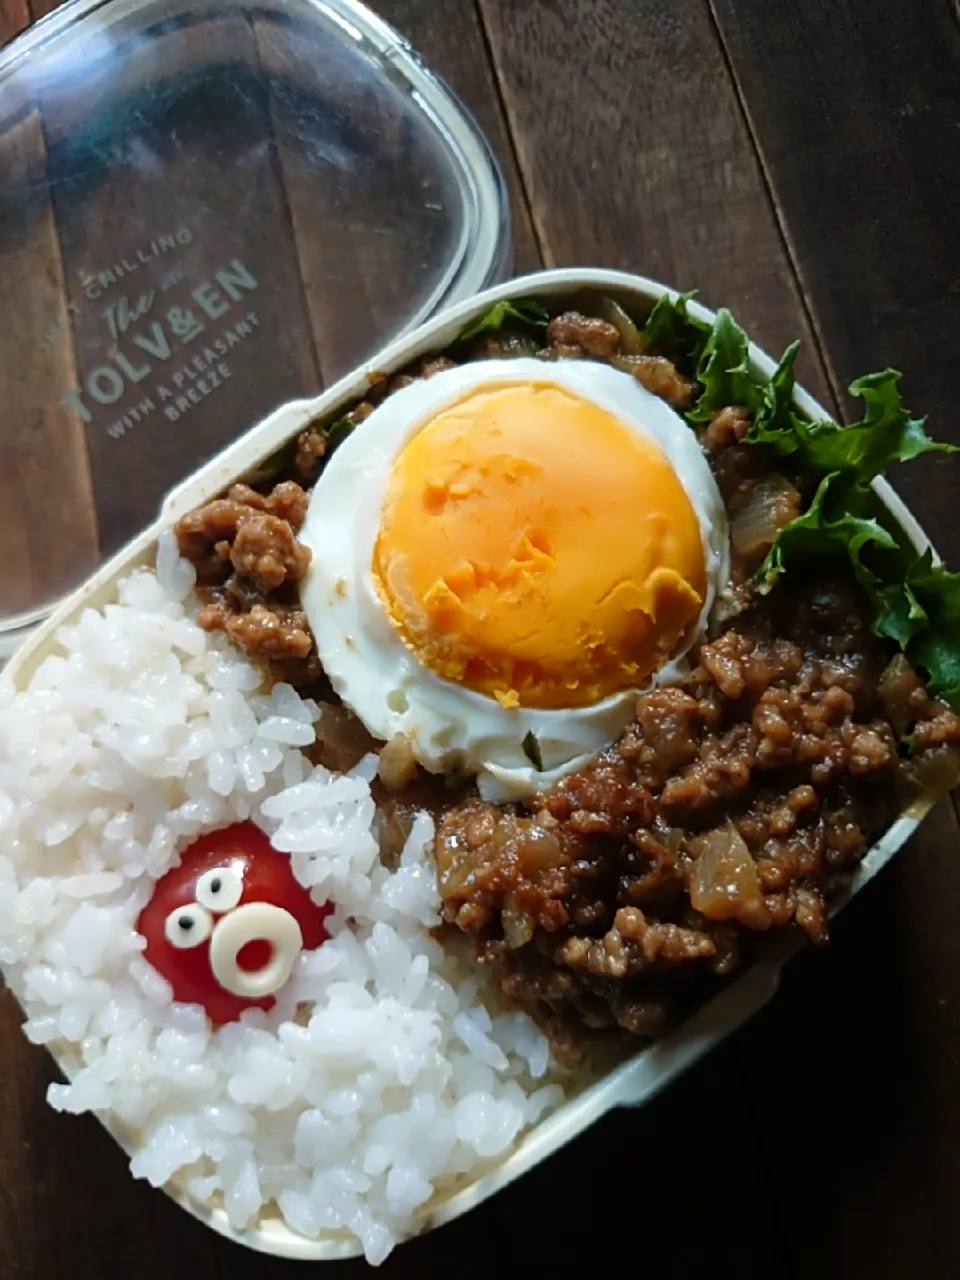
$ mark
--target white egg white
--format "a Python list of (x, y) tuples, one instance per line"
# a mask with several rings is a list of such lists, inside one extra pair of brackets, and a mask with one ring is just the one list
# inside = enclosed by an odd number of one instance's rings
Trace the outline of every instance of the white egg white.
[[(316, 639), (318, 655), (335, 691), (377, 738), (406, 735), (419, 762), (430, 771), (474, 773), (483, 796), (496, 801), (519, 798), (545, 789), (615, 740), (631, 720), (637, 690), (621, 692), (589, 707), (558, 710), (503, 708), (496, 700), (437, 676), (408, 649), (380, 601), (371, 569), (383, 502), (393, 463), (409, 439), (434, 416), (472, 390), (496, 384), (552, 383), (604, 408), (637, 433), (658, 443), (671, 462), (700, 522), (709, 588), (696, 634), (702, 633), (719, 589), (728, 577), (728, 542), (724, 504), (695, 435), (680, 416), (628, 374), (592, 361), (543, 362), (533, 358), (472, 362), (420, 380), (388, 397), (336, 451), (314, 487), (301, 537), (313, 553), (310, 568), (301, 588), (302, 603)], [(674, 682), (686, 668), (681, 654), (657, 672), (648, 685)], [(531, 732), (538, 740), (543, 769), (538, 771), (523, 750), (523, 741)]]

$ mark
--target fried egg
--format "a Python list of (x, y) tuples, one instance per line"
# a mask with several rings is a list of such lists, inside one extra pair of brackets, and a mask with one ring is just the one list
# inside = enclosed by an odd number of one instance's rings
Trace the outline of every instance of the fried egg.
[(477, 362), (449, 369), (393, 393), (342, 443), (317, 481), (301, 536), (313, 555), (300, 592), (321, 662), (337, 694), (378, 738), (407, 737), (419, 762), (430, 771), (476, 773), (482, 795), (499, 801), (543, 791), (617, 738), (630, 719), (638, 690), (679, 678), (688, 650), (702, 632), (729, 568), (724, 504), (695, 435), (679, 415), (625, 372), (592, 361), (515, 359)]

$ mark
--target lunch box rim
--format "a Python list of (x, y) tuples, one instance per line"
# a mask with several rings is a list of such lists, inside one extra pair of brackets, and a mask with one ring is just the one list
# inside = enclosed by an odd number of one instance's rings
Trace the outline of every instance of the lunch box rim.
[[(101, 608), (113, 598), (113, 585), (123, 575), (152, 562), (156, 541), (179, 517), (253, 471), (312, 422), (330, 417), (364, 395), (375, 376), (393, 373), (417, 357), (447, 349), (467, 324), (500, 300), (522, 297), (549, 297), (586, 291), (649, 307), (665, 295), (676, 299), (678, 291), (646, 277), (618, 270), (577, 267), (538, 271), (491, 287), (438, 313), (418, 328), (396, 339), (318, 397), (290, 402), (277, 409), (180, 484), (166, 498), (157, 519), (72, 592), (11, 658), (0, 679), (13, 689), (23, 687), (55, 646), (56, 631), (86, 608)], [(645, 1047), (591, 1082), (524, 1134), (507, 1157), (489, 1172), (444, 1196), (418, 1216), (417, 1235), (462, 1216), (554, 1153), (614, 1107), (643, 1105), (761, 1008), (776, 992), (782, 965), (803, 943), (785, 938), (777, 951), (748, 969), (665, 1038)], [(309, 1261), (333, 1261), (363, 1254), (357, 1240), (333, 1233), (313, 1239), (295, 1234), (278, 1216), (265, 1216), (257, 1226), (238, 1230), (230, 1225), (224, 1207), (199, 1204), (175, 1181), (162, 1189), (190, 1214), (233, 1242), (276, 1256)], [(832, 908), (833, 915), (878, 873), (913, 834), (933, 804), (923, 800), (904, 812), (866, 855), (849, 890)], [(919, 523), (889, 484), (880, 478), (873, 486), (918, 551), (931, 546)], [(107, 1113), (97, 1117), (129, 1157), (136, 1150), (135, 1137)], [(831, 416), (808, 392), (795, 388), (794, 404), (810, 419)], [(65, 1046), (45, 1046), (65, 1076), (72, 1080), (80, 1065)], [(771, 376), (777, 364), (751, 341), (749, 358), (755, 370)], [(692, 316), (711, 323), (716, 313), (695, 300), (688, 304)]]

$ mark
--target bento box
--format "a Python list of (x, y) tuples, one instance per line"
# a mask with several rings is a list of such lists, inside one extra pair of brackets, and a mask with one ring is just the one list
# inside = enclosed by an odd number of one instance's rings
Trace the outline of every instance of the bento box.
[[(546, 271), (502, 284), (452, 308), (392, 344), (319, 397), (285, 404), (169, 494), (155, 522), (76, 591), (11, 660), (2, 677), (7, 692), (24, 688), (56, 647), (59, 629), (76, 625), (84, 610), (101, 609), (114, 601), (117, 581), (137, 568), (154, 564), (158, 540), (179, 519), (257, 469), (317, 420), (330, 421), (363, 397), (373, 380), (394, 374), (417, 358), (444, 350), (498, 302), (522, 298), (553, 300), (593, 295), (616, 301), (632, 314), (646, 315), (661, 298), (677, 296), (653, 280), (615, 271), (581, 268)], [(415, 1232), (424, 1232), (460, 1217), (568, 1144), (603, 1114), (617, 1107), (643, 1105), (763, 1006), (776, 993), (781, 966), (801, 943), (791, 934), (660, 1039), (601, 1066), (578, 1069), (568, 1077), (565, 1100), (519, 1136), (507, 1154), (428, 1200), (415, 1214)], [(362, 1253), (359, 1242), (343, 1231), (321, 1232), (314, 1238), (293, 1231), (271, 1206), (254, 1224), (234, 1227), (222, 1203), (202, 1204), (176, 1176), (164, 1188), (184, 1209), (227, 1238), (265, 1253), (302, 1260), (334, 1260)], [(915, 832), (931, 803), (921, 798), (903, 811), (863, 858), (848, 890), (831, 904), (833, 912), (871, 880)], [(875, 479), (874, 490), (918, 553), (929, 546), (922, 529), (888, 483)], [(97, 1113), (101, 1123), (131, 1157), (138, 1149), (138, 1134), (109, 1114)], [(75, 1051), (56, 1037), (46, 1045), (67, 1081), (75, 1077), (79, 1064)], [(814, 422), (829, 415), (799, 387), (793, 394), (795, 408)], [(753, 345), (748, 355), (756, 371), (772, 378), (777, 364)], [(688, 303), (690, 317), (709, 325), (715, 314), (694, 301)], [(3, 975), (16, 996), (23, 997), (17, 966), (7, 965)]]

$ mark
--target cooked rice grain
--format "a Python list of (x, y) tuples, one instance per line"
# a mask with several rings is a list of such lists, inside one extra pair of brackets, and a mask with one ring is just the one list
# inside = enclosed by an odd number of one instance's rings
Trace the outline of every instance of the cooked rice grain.
[[(462, 1175), (476, 1175), (507, 1152), (520, 1132), (563, 1098), (552, 1078), (546, 1042), (523, 1015), (499, 1009), (468, 968), (427, 934), (439, 920), (429, 816), (419, 816), (395, 871), (380, 866), (372, 830), (374, 757), (342, 777), (311, 766), (298, 748), (312, 740), (318, 707), (283, 683), (265, 691), (260, 673), (219, 637), (206, 634), (191, 620), (193, 573), (164, 539), (155, 574), (137, 570), (121, 584), (118, 601), (61, 630), (59, 652), (44, 661), (23, 693), (4, 685), (0, 713), (0, 962), (26, 1013), (28, 1038), (65, 1054), (77, 1069), (72, 1084), (50, 1086), (49, 1102), (63, 1111), (110, 1111), (135, 1138), (132, 1172), (158, 1186), (174, 1178), (198, 1201), (222, 1204), (234, 1228), (251, 1227), (272, 1203), (295, 1232), (351, 1232), (374, 1264), (415, 1227), (416, 1211)], [(273, 1012), (250, 1011), (238, 1022), (213, 1031), (200, 1008), (173, 1003), (168, 983), (142, 958), (135, 922), (156, 881), (200, 832), (249, 817), (269, 833), (303, 884), (337, 903), (328, 944), (302, 958)]]

